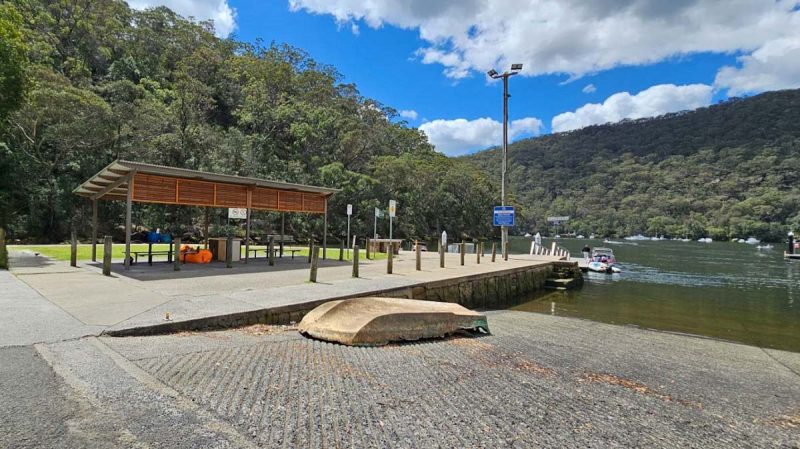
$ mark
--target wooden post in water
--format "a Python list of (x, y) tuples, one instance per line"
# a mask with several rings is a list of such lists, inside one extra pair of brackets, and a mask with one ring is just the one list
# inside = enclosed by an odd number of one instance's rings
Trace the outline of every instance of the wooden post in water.
[(387, 253), (387, 274), (392, 274), (393, 270), (393, 255), (394, 257), (393, 250), (393, 246), (390, 241)]
[(77, 240), (75, 231), (73, 230), (71, 233), (71, 240), (70, 263), (70, 267), (77, 267)]
[(493, 264), (496, 260), (496, 242), (493, 242), (492, 245), (491, 258), (491, 262), (493, 262)]
[(104, 236), (103, 261), (103, 268), (102, 270), (104, 275), (109, 276), (111, 275), (111, 270), (112, 248), (112, 240), (111, 236)]
[(466, 249), (465, 242), (462, 238), (462, 241), (460, 245), (460, 265), (463, 266), (465, 265), (465, 257)]
[(269, 262), (269, 266), (274, 266), (275, 262), (275, 249), (274, 242), (275, 244), (275, 239), (274, 235), (269, 237), (268, 244), (268, 248), (267, 252)]
[(358, 278), (359, 276), (359, 247), (357, 244), (353, 246), (353, 254), (352, 261), (353, 259), (352, 273), (352, 277), (354, 278)]
[(319, 247), (313, 247), (313, 254), (311, 258), (310, 282), (315, 283), (317, 282), (317, 277), (319, 258)]
[(173, 261), (173, 271), (180, 271), (181, 267), (180, 253), (181, 243), (181, 238), (179, 237), (174, 239), (173, 244), (174, 244)]
[(416, 262), (416, 271), (421, 271), (421, 250), (418, 239), (415, 242)]
[(226, 242), (226, 268), (232, 268), (233, 239), (232, 235), (228, 235)]

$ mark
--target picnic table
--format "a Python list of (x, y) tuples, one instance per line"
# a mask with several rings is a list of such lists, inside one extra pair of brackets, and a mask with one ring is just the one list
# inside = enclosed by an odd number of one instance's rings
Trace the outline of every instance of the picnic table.
[(169, 250), (159, 250), (153, 251), (153, 243), (148, 241), (148, 251), (130, 251), (134, 256), (134, 263), (138, 263), (138, 256), (146, 254), (147, 256), (148, 263), (151, 267), (153, 263), (153, 255), (166, 255), (168, 264), (172, 262), (173, 250), (173, 242), (169, 242), (170, 248)]

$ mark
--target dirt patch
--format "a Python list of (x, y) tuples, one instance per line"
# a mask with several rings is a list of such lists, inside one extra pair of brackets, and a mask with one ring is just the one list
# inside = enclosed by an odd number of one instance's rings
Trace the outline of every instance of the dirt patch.
[(800, 413), (796, 414), (790, 415), (782, 415), (775, 418), (769, 419), (762, 422), (780, 427), (784, 429), (793, 429), (800, 428)]
[(622, 378), (611, 374), (585, 373), (579, 381), (580, 382), (587, 381), (597, 383), (619, 386), (641, 394), (653, 397), (668, 402), (675, 402), (687, 406), (697, 408), (702, 408), (701, 403), (675, 398), (669, 395), (659, 392), (644, 384), (628, 379)]
[(288, 332), (296, 332), (298, 327), (289, 325), (278, 325), (256, 324), (253, 325), (235, 329), (234, 330), (243, 334), (255, 336), (272, 335)]

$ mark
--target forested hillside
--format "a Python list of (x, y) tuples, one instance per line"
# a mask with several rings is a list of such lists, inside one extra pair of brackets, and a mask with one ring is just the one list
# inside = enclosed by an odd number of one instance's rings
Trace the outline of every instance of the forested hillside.
[[(800, 229), (800, 89), (767, 93), (745, 99), (735, 99), (706, 108), (645, 119), (596, 126), (516, 142), (509, 147), (509, 176), (512, 201), (522, 212), (520, 232), (546, 229), (546, 216), (568, 215), (574, 218), (567, 227), (585, 235), (622, 236), (638, 234), (697, 238), (707, 236), (717, 239), (752, 236), (773, 240), (783, 239), (790, 228)], [(464, 158), (499, 180), (500, 152), (494, 149)]]
[[(433, 151), (424, 135), (400, 121), (394, 109), (362, 96), (353, 84), (346, 84), (334, 68), (317, 63), (302, 50), (281, 44), (246, 43), (215, 38), (211, 23), (192, 23), (163, 7), (142, 11), (131, 10), (122, 0), (13, 0), (0, 3), (0, 222), (13, 238), (32, 241), (63, 241), (73, 226), (83, 237), (89, 234), (90, 205), (70, 193), (77, 185), (116, 158), (225, 173), (342, 188), (331, 203), (331, 235), (344, 235), (346, 203), (354, 204), (353, 231), (361, 235), (372, 234), (373, 207), (386, 208), (389, 198), (399, 200), (395, 234), (410, 238), (434, 236), (443, 229), (483, 236), (492, 231), (488, 212), (498, 191), (486, 174), (464, 161), (449, 159)], [(141, 205), (134, 208), (134, 224), (186, 233), (197, 229), (203, 212), (195, 208)], [(292, 216), (288, 231), (302, 239), (321, 232), (321, 221)], [(101, 203), (102, 234), (123, 223), (121, 204)], [(257, 233), (268, 233), (277, 216), (259, 212)], [(218, 210), (211, 219), (224, 226), (226, 211)], [(385, 219), (378, 230), (385, 234)]]

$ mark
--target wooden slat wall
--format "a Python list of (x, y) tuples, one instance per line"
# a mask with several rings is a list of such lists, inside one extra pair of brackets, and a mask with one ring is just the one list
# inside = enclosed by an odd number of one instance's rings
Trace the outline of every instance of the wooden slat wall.
[(313, 213), (325, 213), (325, 200), (323, 196), (316, 194), (307, 194), (303, 193), (303, 211)]
[(239, 185), (226, 184), (216, 183), (217, 188), (216, 195), (216, 205), (225, 207), (242, 208), (248, 208), (247, 195), (248, 187)]
[[(141, 202), (198, 206), (246, 208), (248, 186), (200, 181), (136, 173), (134, 180), (135, 189), (133, 193), (133, 201)], [(252, 191), (251, 209), (291, 212), (320, 213), (325, 213), (325, 195), (280, 190), (258, 187), (254, 187)]]
[(196, 205), (214, 205), (214, 183), (182, 179), (177, 179), (178, 187), (177, 204)]
[(273, 210), (278, 210), (278, 190), (257, 187), (253, 190), (252, 199), (252, 207), (256, 209)]
[(134, 191), (133, 200), (143, 202), (163, 202), (174, 203), (176, 198), (176, 180), (159, 176), (154, 176), (142, 174), (136, 174), (134, 180)]

